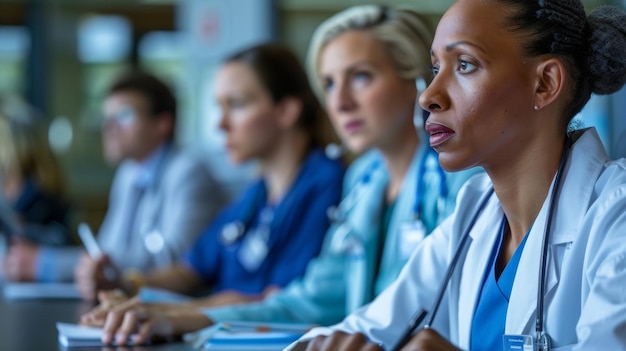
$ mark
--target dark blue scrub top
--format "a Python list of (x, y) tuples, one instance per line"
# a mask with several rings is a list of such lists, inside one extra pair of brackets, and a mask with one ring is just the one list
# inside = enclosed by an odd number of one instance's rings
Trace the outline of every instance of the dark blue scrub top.
[[(295, 278), (303, 276), (308, 262), (319, 253), (326, 231), (330, 224), (326, 210), (333, 205), (337, 205), (340, 200), (343, 176), (345, 168), (340, 161), (328, 159), (322, 151), (315, 149), (308, 154), (293, 185), (280, 203), (274, 205), (274, 215), (270, 227), (268, 255), (254, 272), (248, 271), (241, 263), (238, 258), (245, 236), (252, 232), (258, 223), (261, 210), (267, 206), (266, 186), (262, 179), (254, 183), (246, 189), (240, 198), (226, 208), (213, 222), (197, 241), (184, 258), (184, 262), (204, 280), (214, 292), (233, 289), (244, 293), (257, 294), (272, 285), (284, 287)], [(243, 237), (228, 246), (219, 237), (224, 226), (235, 221), (251, 222)], [(246, 218), (252, 213), (252, 220)]]

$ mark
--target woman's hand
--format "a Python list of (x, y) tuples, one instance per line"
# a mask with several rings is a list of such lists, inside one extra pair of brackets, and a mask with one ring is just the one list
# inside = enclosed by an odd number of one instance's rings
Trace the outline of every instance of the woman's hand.
[(296, 346), (295, 350), (318, 351), (333, 351), (337, 350), (348, 351), (381, 351), (382, 349), (379, 345), (369, 342), (365, 336), (359, 333), (353, 334), (349, 334), (337, 331), (329, 336), (318, 336), (308, 342), (305, 349), (305, 345)]
[(84, 318), (96, 320), (103, 326), (102, 343), (109, 344), (114, 341), (119, 345), (124, 345), (129, 339), (135, 344), (143, 343), (155, 336), (164, 337), (177, 336), (204, 328), (213, 324), (211, 320), (192, 306), (161, 304), (144, 304), (139, 301), (138, 297), (134, 297), (105, 311), (96, 312), (94, 316)]
[(400, 351), (460, 351), (460, 349), (455, 346), (433, 329), (425, 328), (416, 333), (411, 339)]
[(96, 259), (94, 259), (85, 253), (83, 253), (75, 269), (75, 283), (82, 297), (87, 300), (95, 300), (98, 291), (103, 290), (112, 290), (122, 286), (122, 279), (120, 271), (114, 266), (110, 259), (106, 254)]
[(131, 299), (122, 291), (118, 289), (108, 291), (102, 291), (98, 293), (98, 299), (100, 304), (87, 313), (83, 314), (80, 319), (80, 323), (84, 325), (96, 327), (103, 327), (108, 313), (110, 311), (114, 308), (130, 300), (138, 300), (137, 297)]
[[(329, 336), (318, 336), (307, 342), (298, 344), (294, 347), (293, 351), (329, 351), (333, 350), (352, 351), (378, 351), (383, 349), (379, 345), (369, 342), (363, 334), (349, 334), (337, 331)], [(401, 350), (404, 351), (461, 351), (433, 329), (423, 329), (415, 334), (412, 338)]]
[(103, 327), (102, 342), (107, 345), (114, 341), (119, 345), (124, 345), (130, 340), (135, 344), (142, 344), (149, 340), (154, 336), (169, 336), (173, 335), (173, 328), (172, 323), (164, 313), (155, 305), (150, 306), (141, 304), (137, 298), (134, 298), (114, 307), (107, 312)]

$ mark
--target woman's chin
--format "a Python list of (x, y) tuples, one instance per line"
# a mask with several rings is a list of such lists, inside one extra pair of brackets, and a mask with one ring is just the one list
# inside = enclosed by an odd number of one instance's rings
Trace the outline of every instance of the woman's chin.
[(357, 155), (365, 152), (374, 147), (371, 143), (367, 143), (362, 140), (358, 140), (352, 141), (347, 140), (345, 143), (348, 150), (352, 153)]

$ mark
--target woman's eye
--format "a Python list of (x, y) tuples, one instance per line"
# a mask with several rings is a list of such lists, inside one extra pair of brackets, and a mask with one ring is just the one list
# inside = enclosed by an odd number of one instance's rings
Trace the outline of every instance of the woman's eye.
[(352, 81), (353, 79), (353, 83), (356, 87), (360, 87), (366, 85), (371, 79), (371, 74), (367, 72), (356, 72), (353, 76)]
[(228, 103), (227, 103), (229, 108), (241, 108), (245, 107), (246, 103), (246, 100), (244, 99), (239, 98), (235, 98), (233, 99), (229, 99)]
[(477, 67), (474, 64), (464, 60), (460, 60), (459, 63), (458, 70), (464, 73), (470, 73), (476, 70)]
[(435, 76), (439, 73), (439, 67), (435, 65), (431, 65), (430, 68), (431, 73), (434, 77)]
[(324, 79), (322, 82), (322, 88), (324, 92), (328, 92), (333, 89), (334, 84), (332, 80), (330, 79)]

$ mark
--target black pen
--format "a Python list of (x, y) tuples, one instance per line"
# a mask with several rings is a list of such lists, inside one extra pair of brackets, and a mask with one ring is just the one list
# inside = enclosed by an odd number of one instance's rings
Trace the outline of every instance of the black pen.
[(410, 339), (412, 335), (427, 315), (429, 313), (425, 309), (421, 309), (419, 312), (415, 314), (413, 318), (409, 322), (409, 324), (407, 328), (404, 332), (399, 340), (396, 344), (390, 351), (399, 351)]

